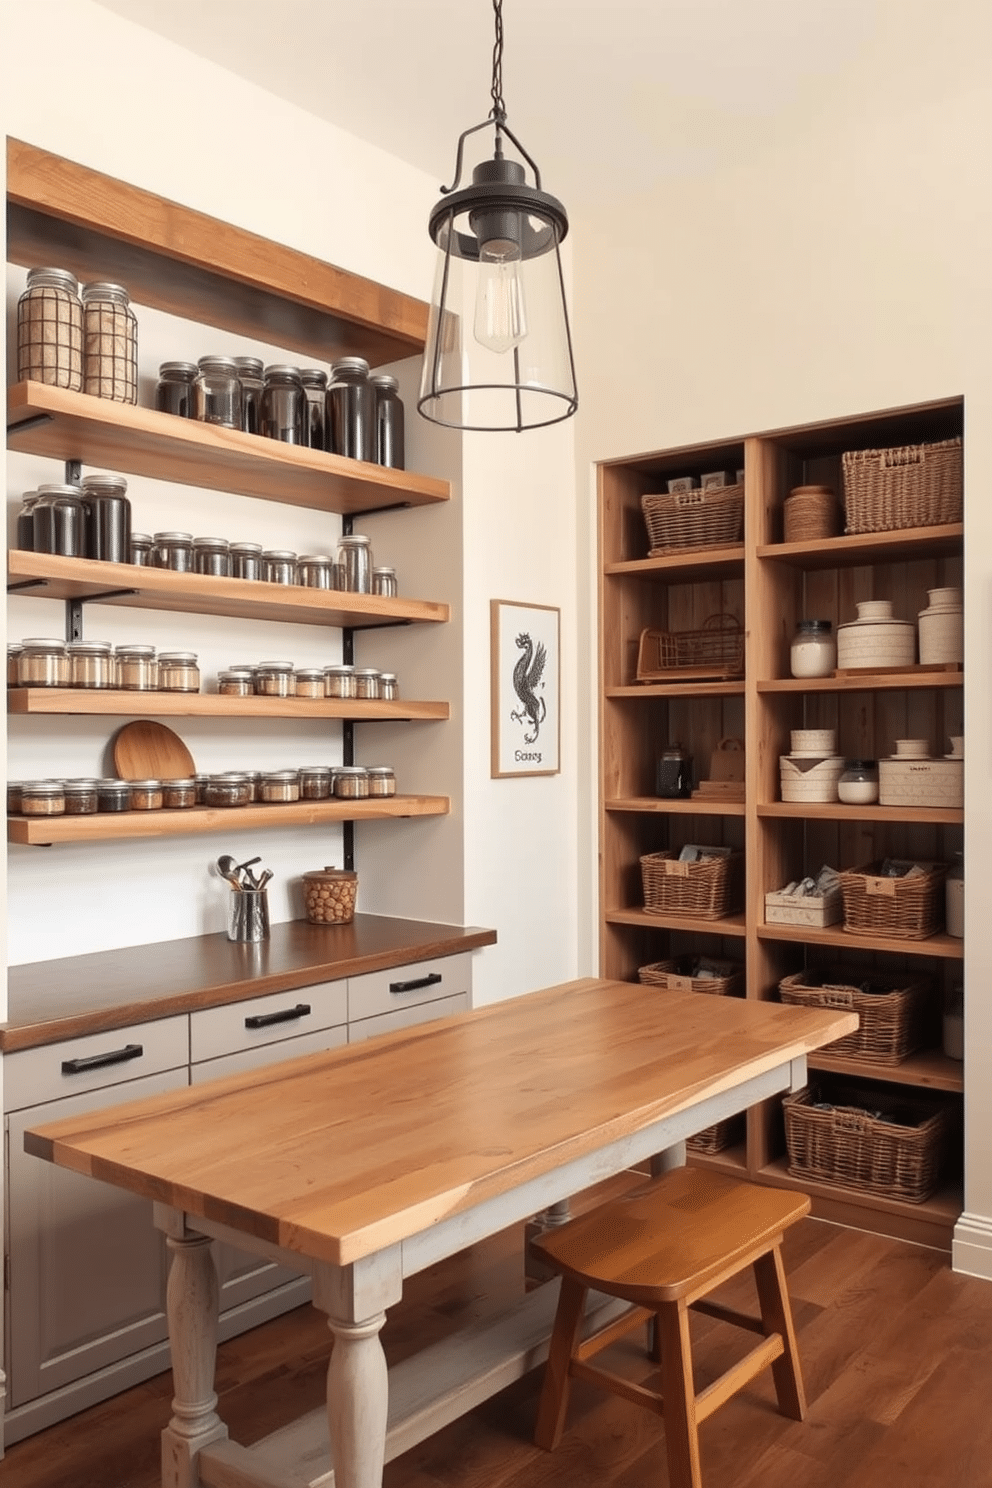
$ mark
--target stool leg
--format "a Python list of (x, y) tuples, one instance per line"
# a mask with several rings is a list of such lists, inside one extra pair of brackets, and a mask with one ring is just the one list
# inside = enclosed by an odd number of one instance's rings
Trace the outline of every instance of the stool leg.
[(773, 1249), (753, 1263), (764, 1332), (766, 1336), (777, 1332), (782, 1338), (785, 1352), (772, 1363), (772, 1371), (780, 1410), (784, 1415), (800, 1421), (804, 1419), (806, 1404), (786, 1279), (779, 1245), (775, 1245)]
[(662, 1354), (663, 1413), (670, 1488), (701, 1488), (701, 1479), (690, 1341), (688, 1308), (682, 1300), (658, 1307), (657, 1315)]
[(539, 1405), (535, 1433), (535, 1443), (550, 1452), (557, 1446), (562, 1435), (570, 1390), (569, 1366), (578, 1340), (583, 1319), (588, 1288), (567, 1277), (562, 1277), (561, 1287)]

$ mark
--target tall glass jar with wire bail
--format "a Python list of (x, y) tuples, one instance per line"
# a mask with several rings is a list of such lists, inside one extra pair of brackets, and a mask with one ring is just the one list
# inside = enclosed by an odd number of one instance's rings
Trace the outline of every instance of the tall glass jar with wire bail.
[(344, 357), (333, 363), (331, 378), (327, 393), (327, 424), (330, 437), (329, 447), (332, 452), (351, 458), (375, 463), (377, 455), (376, 392), (369, 379), (369, 363), (360, 357)]
[(101, 281), (84, 285), (81, 292), (83, 311), (83, 392), (123, 403), (136, 404), (138, 389), (137, 356), (137, 320), (130, 306), (127, 290), (119, 284)]
[(305, 413), (306, 401), (299, 371), (296, 367), (284, 364), (273, 364), (265, 368), (265, 383), (261, 400), (260, 432), (263, 436), (297, 445), (304, 445)]
[(325, 434), (325, 416), (326, 394), (328, 378), (323, 370), (316, 368), (302, 368), (299, 373), (305, 399), (304, 418), (304, 436), (303, 443), (314, 449), (327, 449)]
[(57, 268), (34, 268), (28, 271), (26, 289), (18, 301), (17, 314), (17, 363), (19, 380), (30, 380), (74, 391), (83, 389), (83, 310), (77, 279), (69, 271)]

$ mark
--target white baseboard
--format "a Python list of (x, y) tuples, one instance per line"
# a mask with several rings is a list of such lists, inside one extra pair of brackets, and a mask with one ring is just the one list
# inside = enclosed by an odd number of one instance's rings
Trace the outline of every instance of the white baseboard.
[(952, 1266), (955, 1271), (992, 1281), (992, 1217), (965, 1212), (960, 1217), (955, 1227), (952, 1245)]

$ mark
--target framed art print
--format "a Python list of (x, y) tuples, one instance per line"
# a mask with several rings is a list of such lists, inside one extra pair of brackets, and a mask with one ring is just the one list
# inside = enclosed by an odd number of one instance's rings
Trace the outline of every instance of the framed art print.
[(491, 774), (493, 778), (554, 774), (560, 770), (560, 667), (559, 644), (560, 612), (556, 607), (499, 600), (491, 600)]

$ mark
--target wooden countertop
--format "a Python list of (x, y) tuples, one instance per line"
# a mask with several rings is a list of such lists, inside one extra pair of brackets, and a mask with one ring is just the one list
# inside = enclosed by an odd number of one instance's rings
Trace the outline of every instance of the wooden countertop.
[(850, 1012), (676, 993), (590, 977), (354, 1045), (59, 1122), (26, 1132), (25, 1147), (38, 1156), (184, 1211), (239, 1230), (308, 1257), (341, 1265), (359, 1260), (702, 1102), (783, 1066), (857, 1027)]
[(273, 925), (270, 940), (257, 945), (231, 944), (224, 932), (11, 967), (8, 973), (8, 1021), (0, 1025), (0, 1051), (6, 1053), (243, 999), (381, 970), (411, 962), (447, 956), (496, 943), (496, 931), (358, 913), (349, 925), (314, 926), (302, 920)]

